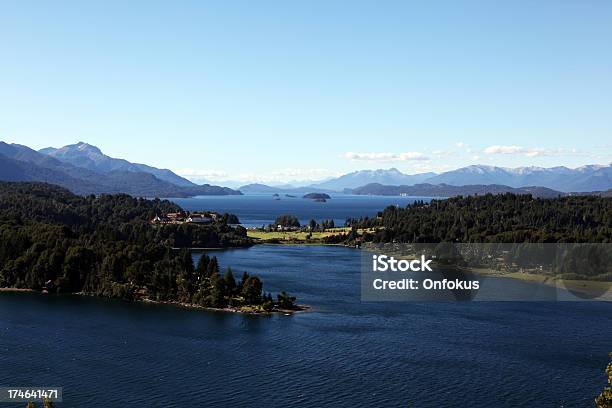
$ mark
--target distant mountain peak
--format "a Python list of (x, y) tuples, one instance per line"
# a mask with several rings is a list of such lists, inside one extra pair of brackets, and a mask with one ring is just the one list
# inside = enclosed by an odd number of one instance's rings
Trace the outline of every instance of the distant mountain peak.
[[(102, 151), (98, 147), (85, 142), (79, 141), (78, 143), (74, 144), (67, 145), (60, 148), (51, 150), (51, 152), (61, 152), (64, 154), (84, 154), (103, 155)], [(40, 151), (47, 151), (47, 149), (43, 149)]]
[(74, 146), (79, 150), (85, 152), (91, 152), (99, 154), (102, 154), (102, 151), (97, 147), (88, 143), (84, 142), (79, 142)]
[(344, 175), (311, 185), (311, 187), (337, 191), (359, 187), (371, 183), (378, 183), (390, 185), (407, 184), (412, 184), (423, 181), (428, 178), (435, 176), (435, 173), (425, 173), (409, 175), (402, 172), (396, 168), (393, 167), (388, 169), (365, 170), (355, 171)]
[(523, 188), (529, 186), (539, 186), (563, 192), (582, 191), (603, 191), (612, 187), (612, 167), (608, 165), (588, 165), (573, 169), (562, 166), (547, 168), (532, 166), (510, 168), (482, 165), (472, 165), (437, 175), (426, 180), (427, 183), (436, 184), (444, 183), (455, 186), (472, 185), (480, 184), (487, 185), (495, 184), (509, 186), (515, 188)]
[(78, 167), (82, 167), (101, 174), (107, 174), (114, 171), (141, 172), (151, 174), (159, 179), (179, 186), (188, 187), (194, 187), (195, 184), (184, 178), (179, 176), (167, 169), (160, 169), (150, 166), (138, 163), (133, 163), (123, 159), (114, 158), (103, 154), (98, 147), (82, 141), (77, 143), (68, 145), (58, 148), (48, 148), (42, 149), (38, 152)]
[(59, 149), (48, 148), (37, 151), (18, 144), (8, 144), (0, 141), (0, 180), (13, 181), (39, 181), (59, 185), (81, 194), (92, 194), (125, 192), (133, 195), (151, 197), (181, 197), (199, 195), (215, 195), (240, 194), (240, 192), (222, 187), (208, 185), (198, 186), (165, 169), (159, 169), (142, 164), (132, 163), (122, 159), (116, 159), (103, 155), (97, 147), (82, 142)]

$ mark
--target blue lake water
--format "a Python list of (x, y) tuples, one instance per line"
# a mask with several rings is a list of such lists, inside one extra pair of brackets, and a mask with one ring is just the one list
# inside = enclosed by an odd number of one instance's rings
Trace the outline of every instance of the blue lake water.
[(0, 292), (0, 385), (51, 385), (64, 387), (64, 407), (106, 406), (181, 407), (189, 406), (260, 407), (593, 407), (593, 399), (606, 383), (603, 371), (612, 347), (612, 304), (593, 302), (509, 302), (377, 303), (360, 301), (358, 250), (340, 247), (310, 246), (263, 246), (214, 252), (223, 266), (231, 265), (238, 273), (247, 270), (262, 277), (266, 290), (275, 292), (284, 288), (312, 307), (313, 311), (290, 316), (278, 315), (267, 317), (187, 310), (170, 306), (138, 304), (74, 296), (49, 296)]
[(243, 225), (249, 227), (267, 225), (273, 222), (277, 216), (285, 214), (295, 215), (303, 225), (313, 218), (318, 221), (325, 219), (333, 219), (336, 226), (342, 226), (348, 217), (356, 218), (364, 216), (372, 217), (389, 205), (395, 205), (404, 206), (417, 200), (429, 201), (431, 198), (391, 196), (373, 196), (332, 194), (331, 199), (324, 203), (302, 198), (300, 194), (295, 194), (296, 198), (289, 198), (284, 194), (280, 194), (280, 200), (276, 200), (272, 194), (248, 194), (241, 196), (203, 196), (191, 198), (170, 198), (175, 202), (188, 211), (209, 210), (236, 214)]

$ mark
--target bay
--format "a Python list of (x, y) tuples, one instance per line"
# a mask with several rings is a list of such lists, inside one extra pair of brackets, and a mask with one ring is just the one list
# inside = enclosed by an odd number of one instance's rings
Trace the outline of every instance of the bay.
[(266, 291), (287, 290), (312, 307), (312, 311), (291, 316), (279, 315), (268, 317), (183, 309), (171, 306), (142, 304), (75, 296), (51, 296), (17, 293), (0, 293), (0, 384), (64, 386), (64, 407), (96, 406), (123, 407), (131, 405), (163, 407), (196, 406), (229, 406), (430, 407), (459, 406), (482, 407), (590, 407), (595, 396), (605, 386), (604, 369), (612, 343), (612, 304), (595, 302), (457, 302), (399, 303), (361, 302), (359, 286), (359, 250), (341, 247), (315, 246), (304, 247), (259, 245), (251, 248), (214, 251), (223, 267), (231, 265), (238, 275), (243, 269), (262, 277)]
[(190, 198), (169, 198), (186, 210), (193, 211), (211, 210), (222, 213), (227, 212), (237, 215), (244, 227), (258, 227), (272, 223), (278, 215), (288, 214), (296, 216), (304, 226), (311, 219), (318, 221), (333, 219), (336, 226), (343, 226), (347, 218), (358, 218), (363, 216), (374, 217), (378, 212), (391, 205), (405, 206), (417, 200), (428, 201), (432, 198), (424, 197), (378, 196), (372, 196), (341, 194), (331, 194), (332, 198), (323, 203), (303, 198), (297, 194), (292, 198), (283, 193), (276, 197), (271, 194), (246, 194), (241, 196), (202, 196)]

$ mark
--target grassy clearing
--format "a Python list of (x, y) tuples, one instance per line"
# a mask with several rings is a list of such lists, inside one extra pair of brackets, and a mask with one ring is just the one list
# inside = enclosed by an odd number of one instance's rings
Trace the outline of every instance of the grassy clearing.
[(312, 233), (311, 240), (318, 240), (326, 237), (343, 233), (350, 232), (350, 228), (335, 228), (333, 229), (329, 229), (325, 231), (315, 231), (311, 233), (304, 231), (271, 231), (271, 232), (256, 230), (248, 230), (247, 233), (248, 237), (256, 239), (267, 240), (273, 239), (284, 240), (307, 240), (307, 236)]
[[(273, 240), (283, 242), (292, 242), (290, 243), (301, 242), (308, 243), (319, 242), (327, 237), (346, 233), (350, 233), (351, 227), (340, 227), (324, 230), (326, 231), (315, 231), (311, 233), (306, 231), (272, 231), (248, 230), (247, 233), (248, 237), (258, 240), (265, 241)], [(360, 234), (364, 232), (363, 228), (358, 230)], [(306, 238), (310, 233), (311, 235), (310, 239)]]

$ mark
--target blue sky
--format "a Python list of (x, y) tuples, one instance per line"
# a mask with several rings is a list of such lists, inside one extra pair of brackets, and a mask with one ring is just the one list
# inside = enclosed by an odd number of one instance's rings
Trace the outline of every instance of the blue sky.
[(280, 181), (321, 178), (359, 169), (396, 167), (404, 172), (440, 171), (478, 163), (513, 167), (526, 165), (575, 167), (590, 163), (606, 164), (612, 160), (612, 1), (565, 1), (349, 1), (329, 0), (325, 1), (147, 1), (1, 2), (0, 16), (0, 139), (39, 148), (85, 141), (98, 146), (109, 155), (171, 169), (195, 179)]

